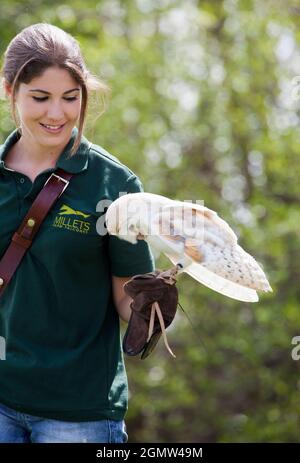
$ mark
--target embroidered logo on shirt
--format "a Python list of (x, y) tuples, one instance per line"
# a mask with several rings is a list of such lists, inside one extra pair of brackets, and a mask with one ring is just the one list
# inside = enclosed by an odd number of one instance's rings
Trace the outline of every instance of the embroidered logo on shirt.
[(80, 211), (72, 209), (71, 207), (65, 204), (63, 204), (60, 209), (59, 215), (80, 215), (84, 217), (84, 218), (88, 218), (90, 215), (84, 213)]
[(60, 209), (54, 220), (52, 225), (57, 228), (64, 228), (74, 232), (85, 233), (85, 234), (89, 232), (91, 224), (87, 221), (82, 220), (69, 217), (65, 217), (72, 215), (81, 216), (86, 219), (91, 215), (78, 210), (76, 210), (69, 206), (65, 204), (63, 204)]

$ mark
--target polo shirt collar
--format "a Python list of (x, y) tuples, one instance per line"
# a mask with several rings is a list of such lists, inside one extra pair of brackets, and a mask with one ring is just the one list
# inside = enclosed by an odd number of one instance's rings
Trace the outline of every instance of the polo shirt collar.
[[(83, 135), (81, 138), (81, 142), (75, 154), (71, 157), (69, 157), (70, 153), (72, 147), (78, 132), (78, 130), (75, 126), (72, 131), (71, 137), (68, 143), (63, 151), (60, 155), (56, 163), (54, 170), (60, 168), (70, 173), (79, 173), (87, 169), (88, 163), (88, 155), (91, 145), (91, 144)], [(17, 128), (9, 135), (2, 146), (0, 146), (0, 169), (4, 169), (4, 163), (5, 157), (9, 150), (13, 145), (20, 138), (20, 134)]]

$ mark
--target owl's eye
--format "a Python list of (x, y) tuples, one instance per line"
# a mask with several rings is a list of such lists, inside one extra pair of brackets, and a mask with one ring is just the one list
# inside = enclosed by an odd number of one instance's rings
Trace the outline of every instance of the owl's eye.
[(135, 231), (135, 227), (134, 224), (131, 224), (129, 227), (129, 231), (135, 232), (133, 231)]

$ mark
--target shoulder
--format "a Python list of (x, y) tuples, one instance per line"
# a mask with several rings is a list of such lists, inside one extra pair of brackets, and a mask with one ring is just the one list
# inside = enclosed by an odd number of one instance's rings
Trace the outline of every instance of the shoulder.
[(96, 144), (90, 143), (89, 156), (89, 163), (91, 168), (97, 170), (99, 169), (108, 176), (113, 178), (115, 183), (119, 181), (123, 183), (131, 180), (138, 179), (137, 175), (127, 166), (121, 162), (118, 158), (110, 153), (101, 146)]
[(87, 156), (85, 182), (88, 182), (89, 188), (98, 188), (106, 197), (113, 198), (118, 197), (120, 192), (138, 192), (143, 191), (143, 186), (138, 176), (127, 166), (123, 163), (114, 155), (110, 153), (100, 145), (94, 143), (83, 135), (80, 147), (80, 153)]
[(118, 158), (107, 151), (102, 147), (102, 146), (91, 143), (90, 148), (89, 155), (91, 159), (91, 162), (99, 162), (102, 164), (106, 164), (109, 168), (117, 170), (122, 171), (129, 175), (135, 175), (133, 171), (127, 166), (121, 162)]

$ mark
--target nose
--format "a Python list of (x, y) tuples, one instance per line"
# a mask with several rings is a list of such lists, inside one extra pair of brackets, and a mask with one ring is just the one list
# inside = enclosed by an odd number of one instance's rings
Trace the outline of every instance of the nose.
[(63, 120), (64, 116), (64, 112), (61, 103), (57, 102), (52, 102), (48, 107), (47, 116), (49, 119), (49, 120), (62, 122), (61, 121)]

